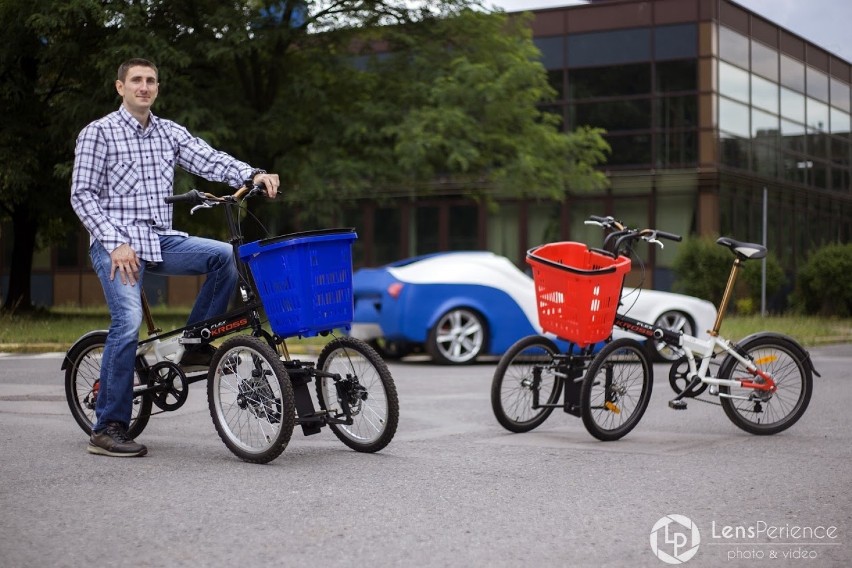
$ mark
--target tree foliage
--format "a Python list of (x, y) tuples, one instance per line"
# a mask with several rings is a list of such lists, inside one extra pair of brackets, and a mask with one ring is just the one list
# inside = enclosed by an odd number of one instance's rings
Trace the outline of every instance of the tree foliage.
[[(430, 193), (448, 186), (476, 197), (503, 195), (560, 197), (566, 191), (585, 191), (604, 186), (605, 178), (594, 169), (609, 149), (598, 131), (587, 129), (564, 134), (556, 117), (541, 111), (539, 105), (553, 96), (526, 20), (486, 11), (478, 0), (407, 1), (403, 0), (240, 1), (194, 0), (4, 0), (0, 5), (0, 21), (6, 31), (0, 51), (0, 99), (5, 115), (0, 137), (0, 216), (13, 224), (12, 272), (5, 307), (29, 303), (29, 279), (33, 249), (75, 232), (79, 226), (67, 200), (75, 138), (83, 125), (117, 108), (115, 69), (126, 58), (143, 57), (158, 63), (161, 87), (155, 113), (183, 124), (210, 143), (250, 163), (281, 173), (287, 205), (272, 209), (279, 218), (297, 209), (318, 219), (331, 215), (348, 197)], [(178, 177), (178, 192), (192, 186), (220, 191), (186, 175)], [(198, 230), (184, 213), (176, 212), (181, 228)]]

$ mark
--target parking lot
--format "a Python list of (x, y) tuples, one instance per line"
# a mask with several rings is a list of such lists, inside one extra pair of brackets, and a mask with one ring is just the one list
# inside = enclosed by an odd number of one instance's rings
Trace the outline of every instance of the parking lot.
[(461, 367), (442, 367), (421, 359), (390, 364), (400, 396), (400, 425), (395, 439), (379, 454), (360, 454), (347, 448), (328, 431), (305, 438), (297, 426), (286, 452), (263, 467), (240, 462), (220, 442), (209, 416), (203, 383), (192, 385), (187, 405), (177, 411), (156, 416), (138, 439), (149, 447), (149, 455), (140, 459), (110, 459), (86, 453), (87, 439), (71, 417), (65, 402), (59, 355), (0, 355), (0, 565), (5, 567), (106, 565), (141, 566), (327, 565), (332, 566), (666, 566), (658, 551), (683, 555), (694, 547), (688, 566), (848, 566), (852, 555), (852, 474), (848, 465), (852, 456), (852, 345), (820, 347), (811, 351), (818, 371), (811, 406), (801, 421), (785, 433), (757, 438), (734, 427), (718, 406), (693, 401), (685, 413), (668, 410), (667, 367), (656, 366), (654, 391), (648, 411), (636, 430), (619, 442), (601, 443), (589, 436), (579, 419), (557, 411), (534, 432), (513, 435), (499, 427), (489, 405), (490, 384), (496, 361)]

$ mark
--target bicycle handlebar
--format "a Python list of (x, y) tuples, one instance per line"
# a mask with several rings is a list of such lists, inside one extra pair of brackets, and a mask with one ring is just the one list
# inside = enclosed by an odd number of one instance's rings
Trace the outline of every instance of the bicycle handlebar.
[(211, 207), (218, 204), (228, 202), (233, 203), (242, 199), (247, 199), (259, 194), (265, 194), (265, 187), (261, 184), (255, 184), (250, 188), (244, 185), (237, 190), (234, 194), (220, 197), (209, 193), (205, 193), (194, 189), (182, 194), (168, 196), (164, 197), (164, 202), (170, 204), (182, 202), (188, 203), (194, 206), (193, 213), (196, 207)]
[(216, 197), (214, 195), (202, 193), (194, 189), (183, 194), (167, 196), (163, 199), (165, 203), (170, 204), (181, 202), (188, 202), (192, 204), (198, 204), (203, 203), (205, 199), (214, 198)]
[(602, 217), (594, 215), (590, 215), (584, 224), (597, 225), (613, 231), (604, 239), (604, 249), (617, 255), (626, 243), (640, 239), (644, 240), (652, 244), (658, 245), (663, 249), (663, 243), (658, 239), (664, 239), (679, 242), (683, 239), (681, 235), (655, 229), (633, 229), (628, 227), (611, 216)]

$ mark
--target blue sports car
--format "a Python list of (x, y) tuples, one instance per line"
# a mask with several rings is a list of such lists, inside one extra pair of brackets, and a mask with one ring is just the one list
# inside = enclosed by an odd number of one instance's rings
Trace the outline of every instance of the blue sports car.
[[(538, 322), (536, 298), (532, 278), (520, 270), (507, 258), (484, 250), (430, 254), (398, 261), (379, 268), (360, 269), (353, 275), (354, 313), (351, 335), (371, 343), (386, 358), (397, 358), (412, 353), (426, 351), (438, 364), (470, 364), (480, 355), (500, 355), (520, 338), (535, 334), (553, 336), (543, 332)], [(622, 294), (623, 312), (636, 318), (695, 335), (696, 330), (710, 330), (717, 313), (712, 303), (685, 295), (625, 287)], [(674, 360), (681, 355), (662, 343), (653, 345), (659, 359)], [(615, 329), (615, 336), (627, 333)], [(561, 342), (560, 347), (567, 348), (567, 343)]]

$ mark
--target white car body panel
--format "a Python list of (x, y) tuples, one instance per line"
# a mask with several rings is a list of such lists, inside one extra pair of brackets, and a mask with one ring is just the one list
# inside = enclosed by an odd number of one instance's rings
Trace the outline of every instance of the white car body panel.
[[(487, 251), (471, 251), (444, 254), (431, 257), (400, 267), (389, 267), (388, 271), (401, 282), (419, 284), (470, 284), (494, 287), (504, 291), (516, 302), (539, 333), (554, 337), (544, 332), (538, 322), (537, 302), (532, 278), (520, 270), (505, 257)], [(668, 311), (674, 310), (686, 312), (694, 318), (696, 336), (705, 337), (715, 322), (716, 310), (712, 303), (693, 297), (674, 293), (625, 287), (622, 294), (622, 307), (620, 313), (653, 324), (659, 316)], [(641, 339), (638, 335), (616, 329), (614, 337), (628, 336)]]

